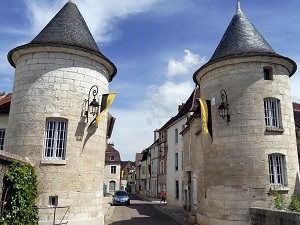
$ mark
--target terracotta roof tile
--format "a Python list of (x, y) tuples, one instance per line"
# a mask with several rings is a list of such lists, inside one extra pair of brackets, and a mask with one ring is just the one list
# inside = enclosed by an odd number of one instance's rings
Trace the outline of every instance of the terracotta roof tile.
[(300, 127), (300, 104), (298, 103), (293, 102), (294, 115), (295, 125), (299, 127)]
[(10, 94), (5, 94), (1, 96), (0, 97), (0, 113), (4, 114), (8, 114), (10, 109), (10, 105), (11, 101), (12, 93), (8, 93)]
[[(108, 144), (107, 147), (105, 154), (105, 163), (121, 163), (121, 160), (119, 152), (114, 148), (112, 144)], [(114, 160), (111, 160), (111, 157), (114, 157)]]
[(300, 111), (300, 104), (299, 103), (293, 102), (293, 109), (296, 111)]

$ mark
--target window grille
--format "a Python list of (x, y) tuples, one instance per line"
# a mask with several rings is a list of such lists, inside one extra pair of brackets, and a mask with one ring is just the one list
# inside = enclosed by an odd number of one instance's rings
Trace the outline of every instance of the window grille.
[(276, 185), (284, 186), (284, 155), (276, 154), (271, 154), (273, 155), (269, 155), (269, 167), (270, 183)]
[(3, 150), (4, 149), (4, 145), (5, 133), (5, 129), (0, 129), (0, 150)]
[(279, 100), (277, 99), (265, 99), (264, 102), (265, 115), (265, 119), (266, 127), (271, 128), (280, 128), (279, 115)]
[(50, 119), (46, 121), (46, 132), (44, 148), (44, 159), (49, 160), (65, 160), (66, 148), (66, 143), (67, 125), (67, 121), (61, 120)]

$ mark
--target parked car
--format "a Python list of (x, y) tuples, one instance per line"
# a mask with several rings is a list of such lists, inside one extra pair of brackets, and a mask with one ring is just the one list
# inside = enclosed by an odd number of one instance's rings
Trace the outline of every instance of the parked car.
[(112, 195), (112, 205), (124, 204), (125, 205), (130, 205), (130, 199), (128, 194), (127, 191), (123, 190), (118, 190), (114, 192), (114, 195)]

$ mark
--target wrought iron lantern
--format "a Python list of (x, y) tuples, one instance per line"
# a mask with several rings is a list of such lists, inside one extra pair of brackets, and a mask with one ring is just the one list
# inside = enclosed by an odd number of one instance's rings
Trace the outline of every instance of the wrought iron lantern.
[(228, 104), (226, 91), (223, 88), (220, 92), (221, 97), (222, 101), (219, 107), (218, 106), (219, 114), (223, 119), (226, 118), (227, 118), (227, 123), (228, 125), (230, 120), (229, 109), (229, 104)]
[[(98, 94), (98, 87), (95, 85), (94, 85), (90, 88), (87, 103), (87, 109), (85, 113), (87, 120), (87, 124), (88, 122), (88, 117), (90, 113), (93, 117), (94, 117), (98, 115), (99, 109), (99, 105), (100, 107), (98, 100), (97, 102), (96, 97)], [(92, 96), (93, 98), (93, 100), (91, 102), (90, 99)]]

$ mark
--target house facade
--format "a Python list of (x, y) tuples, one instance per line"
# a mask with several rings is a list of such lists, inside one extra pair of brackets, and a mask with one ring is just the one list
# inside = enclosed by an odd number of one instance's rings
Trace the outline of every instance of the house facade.
[(104, 174), (105, 174), (103, 182), (103, 192), (105, 196), (107, 195), (111, 195), (113, 194), (115, 190), (119, 190), (121, 185), (120, 186), (121, 170), (121, 158), (119, 152), (115, 149), (113, 144), (107, 144), (107, 148), (105, 154), (105, 163)]
[(149, 167), (150, 174), (150, 186), (149, 195), (150, 197), (159, 198), (158, 189), (158, 183), (159, 169), (158, 164), (159, 166), (159, 152), (158, 143), (159, 141), (158, 136), (156, 131), (154, 131), (154, 138), (155, 136), (154, 142), (149, 148), (150, 153), (149, 157), (150, 163), (150, 169)]
[(69, 1), (63, 7), (37, 36), (29, 43), (12, 49), (8, 54), (8, 59), (11, 65), (16, 68), (8, 124), (5, 136), (5, 151), (25, 157), (35, 166), (39, 184), (39, 192), (37, 203), (41, 225), (53, 224), (54, 209), (57, 209), (56, 216), (71, 225), (85, 224), (94, 225), (103, 224), (104, 218), (102, 211), (102, 206), (104, 171), (104, 162), (106, 146), (107, 114), (103, 116), (97, 127), (95, 124), (89, 125), (94, 118), (87, 109), (87, 100), (92, 87), (96, 87), (100, 91), (96, 97), (98, 101), (100, 95), (108, 93), (108, 84), (116, 74), (116, 66), (101, 53), (75, 3)]
[(11, 93), (7, 94), (3, 93), (0, 93), (0, 150), (4, 150), (5, 148), (5, 136), (8, 125), (9, 112), (10, 108), (11, 98)]

